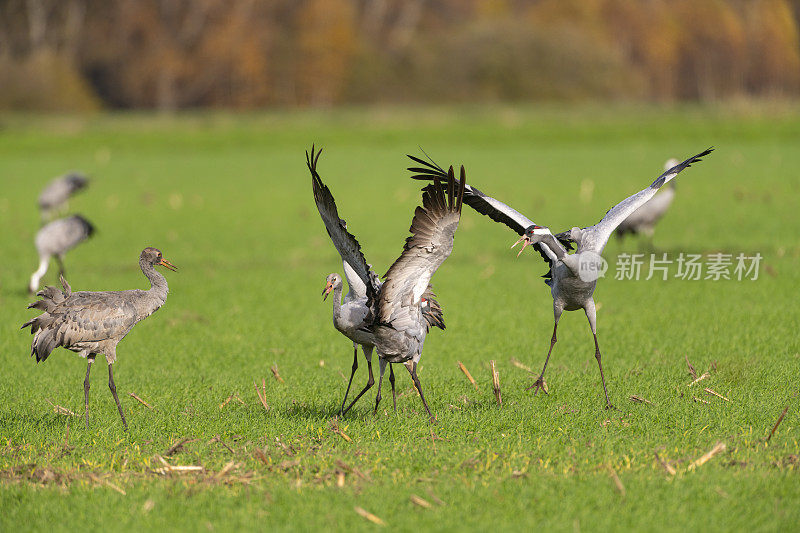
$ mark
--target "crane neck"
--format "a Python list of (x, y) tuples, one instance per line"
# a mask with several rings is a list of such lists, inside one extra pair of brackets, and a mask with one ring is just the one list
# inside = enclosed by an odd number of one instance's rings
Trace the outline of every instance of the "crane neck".
[(556, 239), (554, 235), (550, 234), (546, 234), (541, 237), (540, 242), (546, 245), (550, 248), (559, 260), (563, 260), (566, 255), (568, 255), (566, 250), (562, 244)]
[(159, 308), (166, 300), (169, 290), (166, 278), (159, 272), (155, 270), (154, 266), (144, 259), (140, 259), (140, 267), (143, 273), (148, 279), (150, 282), (151, 286), (147, 293), (155, 298), (157, 304), (154, 310)]
[(341, 298), (343, 290), (343, 286), (340, 282), (339, 284), (335, 285), (333, 291), (333, 313), (335, 322), (340, 316), (341, 314), (341, 309), (342, 303)]

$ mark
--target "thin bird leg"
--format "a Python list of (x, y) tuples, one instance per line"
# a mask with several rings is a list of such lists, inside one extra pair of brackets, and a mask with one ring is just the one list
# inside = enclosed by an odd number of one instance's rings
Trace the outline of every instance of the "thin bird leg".
[(601, 360), (601, 354), (596, 334), (596, 309), (593, 299), (589, 299), (584, 308), (594, 338), (595, 350), (595, 357), (598, 363), (599, 368), (606, 401), (606, 408), (609, 409), (615, 407), (610, 403), (603, 372)]
[(378, 406), (381, 400), (381, 391), (382, 381), (385, 370), (387, 363), (385, 359), (381, 358), (379, 352), (379, 366), (380, 372), (378, 384), (378, 388), (376, 397), (376, 401), (374, 410), (374, 414), (377, 414)]
[(353, 345), (354, 349), (354, 357), (351, 374), (346, 392), (339, 412), (340, 416), (343, 416), (344, 412), (345, 403), (351, 387), (354, 375), (358, 367), (358, 345), (354, 341)]
[(421, 385), (416, 372), (417, 364), (411, 361), (407, 361), (405, 365), (409, 372), (416, 388), (420, 396), (424, 406), (428, 414), (431, 423), (436, 423), (436, 418), (432, 415), (431, 411), (428, 406), (423, 394), (422, 390)]
[(32, 274), (28, 290), (30, 294), (34, 294), (37, 290), (41, 279), (46, 273), (48, 269), (49, 256), (40, 257), (40, 261), (38, 269)]
[(61, 255), (56, 255), (55, 258), (57, 264), (59, 268), (59, 274), (65, 277), (66, 277), (66, 273)]
[(114, 398), (118, 408), (123, 424), (125, 430), (127, 430), (127, 423), (119, 400), (117, 395), (116, 388), (113, 378), (112, 364), (108, 364), (109, 378), (109, 388)]
[(366, 391), (370, 389), (375, 383), (370, 359), (367, 360), (368, 366), (368, 371), (369, 375), (367, 384), (365, 386), (347, 408), (343, 410), (342, 416), (347, 413)]
[(544, 375), (554, 346), (557, 341), (557, 328), (562, 312), (560, 309), (554, 306), (554, 327), (549, 350), (541, 373), (534, 384), (525, 389), (528, 390), (535, 387), (534, 396), (537, 394), (540, 389), (544, 391)]
[(89, 424), (89, 415), (88, 411), (89, 405), (89, 397), (90, 383), (89, 379), (91, 366), (94, 360), (93, 358), (88, 358), (88, 362), (86, 376), (84, 382), (85, 409), (85, 423), (88, 430)]
[(599, 367), (601, 378), (602, 383), (605, 395), (607, 409), (612, 409), (615, 407), (610, 403), (605, 381), (604, 376), (603, 370), (601, 362), (601, 355), (598, 343), (596, 334), (593, 332), (594, 341), (595, 345), (595, 356), (597, 360)]
[(546, 392), (544, 394), (548, 394), (544, 387), (544, 375), (552, 350), (554, 346), (557, 341), (557, 327), (558, 323), (556, 322), (554, 325), (553, 336), (552, 334), (551, 342), (543, 369), (540, 375), (537, 379), (534, 384), (526, 388), (526, 390), (530, 390), (531, 388), (535, 388), (534, 393), (534, 397), (540, 389)]
[(389, 365), (390, 369), (390, 374), (389, 379), (392, 389), (392, 394), (394, 411), (396, 412), (396, 399), (395, 382), (395, 378), (392, 364)]
[(644, 228), (643, 232), (646, 238), (645, 245), (645, 250), (651, 252), (655, 252), (654, 241), (654, 228)]

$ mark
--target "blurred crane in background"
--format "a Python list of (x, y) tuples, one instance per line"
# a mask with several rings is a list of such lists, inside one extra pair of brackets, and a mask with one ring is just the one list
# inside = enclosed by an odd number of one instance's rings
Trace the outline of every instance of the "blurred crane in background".
[(38, 205), (40, 209), (43, 222), (47, 222), (60, 213), (64, 212), (67, 208), (69, 198), (73, 195), (86, 187), (89, 181), (85, 175), (73, 172), (59, 177), (51, 181), (42, 191), (38, 199)]
[(41, 279), (47, 272), (51, 257), (55, 258), (61, 275), (65, 275), (65, 269), (63, 263), (65, 253), (91, 236), (95, 230), (94, 226), (81, 215), (74, 215), (52, 221), (41, 228), (35, 236), (35, 245), (39, 258), (39, 265), (36, 271), (31, 276), (28, 289), (31, 294), (37, 291)]

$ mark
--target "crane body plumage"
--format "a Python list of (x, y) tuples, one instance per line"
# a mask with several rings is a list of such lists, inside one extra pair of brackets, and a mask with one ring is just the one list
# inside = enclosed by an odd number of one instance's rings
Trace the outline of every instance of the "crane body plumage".
[[(312, 177), (312, 186), (315, 202), (328, 234), (342, 259), (344, 272), (349, 288), (343, 297), (343, 280), (339, 274), (333, 272), (327, 276), (323, 297), (333, 293), (333, 321), (335, 328), (353, 343), (354, 353), (350, 379), (340, 411), (343, 416), (366, 391), (374, 385), (371, 359), (376, 340), (373, 326), (377, 312), (376, 307), (379, 296), (384, 291), (384, 284), (366, 261), (356, 238), (348, 231), (346, 223), (340, 217), (332, 194), (317, 172), (317, 164), (321, 151), (316, 151), (312, 146), (311, 153), (306, 153), (307, 165)], [(427, 281), (422, 287), (416, 306), (422, 317), (425, 334), (432, 326), (445, 330), (442, 310), (430, 285)], [(358, 348), (359, 344), (367, 362), (369, 374), (367, 384), (350, 404), (345, 407), (354, 375), (358, 367)], [(390, 366), (390, 380), (394, 396), (394, 376)]]
[(128, 427), (113, 384), (112, 366), (115, 362), (117, 345), (137, 323), (151, 315), (165, 304), (169, 290), (165, 277), (153, 267), (159, 264), (174, 271), (174, 266), (164, 259), (160, 251), (149, 246), (142, 251), (139, 262), (140, 268), (151, 284), (150, 290), (97, 291), (72, 291), (65, 278), (61, 275), (62, 290), (49, 286), (37, 294), (41, 299), (28, 306), (44, 312), (26, 323), (21, 328), (30, 327), (34, 336), (31, 347), (31, 354), (39, 362), (46, 360), (55, 348), (62, 347), (76, 353), (89, 361), (84, 384), (86, 413), (86, 422), (88, 427), (88, 410), (89, 370), (97, 355), (105, 356), (109, 370), (109, 385), (118, 407), (124, 426)]
[(433, 275), (453, 251), (454, 237), (460, 221), (466, 181), (466, 175), (463, 165), (458, 186), (451, 166), (447, 174), (446, 190), (437, 176), (433, 183), (423, 188), (422, 207), (417, 207), (409, 230), (412, 234), (406, 240), (403, 251), (384, 276), (384, 282), (379, 295), (372, 328), (375, 335), (375, 345), (380, 363), (380, 374), (375, 408), (376, 412), (381, 398), (381, 384), (386, 365), (392, 363), (404, 363), (413, 381), (431, 421), (435, 419), (425, 399), (417, 373), (417, 365), (421, 357), (425, 340), (429, 327), (424, 315), (425, 294)]

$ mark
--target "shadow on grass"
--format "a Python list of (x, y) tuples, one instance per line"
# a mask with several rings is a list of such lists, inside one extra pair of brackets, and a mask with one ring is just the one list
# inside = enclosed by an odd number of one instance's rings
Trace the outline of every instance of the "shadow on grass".
[[(398, 397), (397, 411), (393, 410), (392, 399), (384, 397), (379, 407), (377, 414), (374, 413), (374, 401), (365, 401), (361, 400), (342, 417), (338, 415), (342, 404), (334, 402), (330, 403), (297, 402), (287, 406), (283, 406), (275, 409), (274, 413), (283, 418), (317, 423), (326, 422), (338, 418), (339, 422), (350, 421), (362, 421), (367, 422), (385, 417), (413, 418), (418, 417), (427, 421), (427, 416), (419, 398), (406, 398)], [(471, 400), (467, 403), (449, 404), (445, 406), (432, 406), (432, 411), (435, 417), (456, 412), (483, 412), (490, 411), (497, 406), (494, 399)]]
[(38, 431), (49, 431), (64, 430), (68, 424), (74, 426), (79, 423), (83, 428), (83, 419), (79, 417), (58, 414), (50, 412), (42, 414), (37, 417), (25, 416), (16, 412), (7, 412), (0, 415), (0, 427), (11, 428), (30, 428)]

